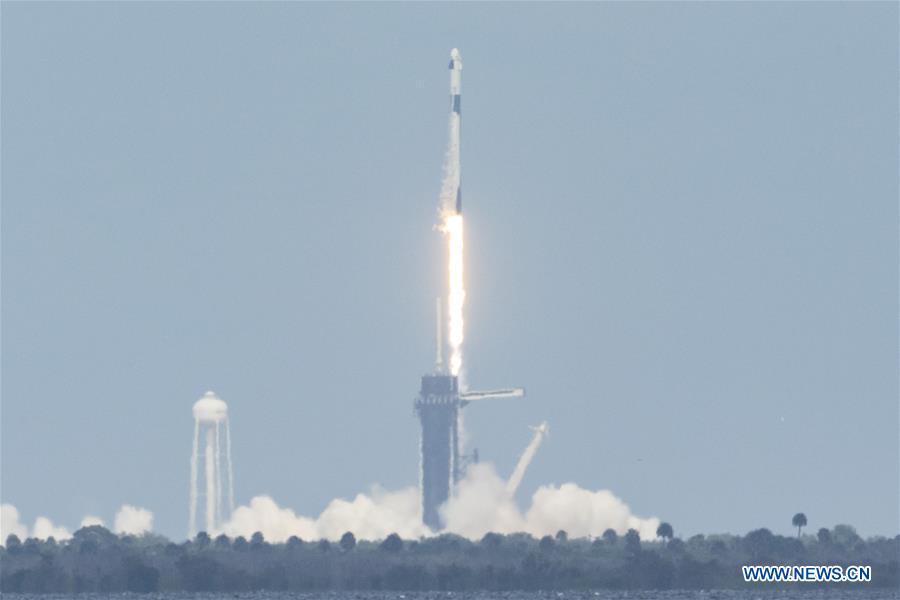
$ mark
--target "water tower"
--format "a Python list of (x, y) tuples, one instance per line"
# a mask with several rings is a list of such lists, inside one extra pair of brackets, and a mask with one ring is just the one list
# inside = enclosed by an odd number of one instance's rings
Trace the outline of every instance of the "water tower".
[[(199, 499), (203, 497), (205, 531), (211, 535), (229, 517), (234, 508), (233, 493), (233, 471), (231, 457), (230, 431), (227, 404), (211, 391), (207, 391), (193, 406), (194, 432), (191, 462), (189, 537), (193, 538), (197, 532), (197, 516)], [(227, 492), (228, 512), (224, 513), (223, 498)], [(198, 468), (199, 463), (203, 464), (202, 475)]]

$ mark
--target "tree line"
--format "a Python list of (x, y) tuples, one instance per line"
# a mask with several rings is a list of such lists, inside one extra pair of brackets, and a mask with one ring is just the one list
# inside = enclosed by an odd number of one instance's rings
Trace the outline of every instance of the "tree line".
[(683, 541), (667, 522), (659, 525), (659, 541), (643, 542), (633, 529), (621, 536), (609, 528), (601, 537), (570, 539), (565, 531), (538, 539), (523, 533), (504, 535), (490, 532), (477, 542), (449, 534), (415, 540), (403, 540), (395, 533), (380, 541), (359, 541), (349, 531), (337, 542), (291, 538), (284, 543), (268, 543), (260, 532), (248, 538), (200, 535), (179, 544), (157, 535), (117, 535), (100, 526), (83, 527), (66, 541), (9, 538), (0, 549), (0, 592), (42, 593), (198, 591), (451, 590), (664, 589), (722, 589), (775, 584), (744, 584), (740, 567), (749, 564), (773, 564), (872, 565), (873, 581), (868, 584), (831, 584), (845, 587), (860, 585), (887, 588), (900, 586), (900, 536), (862, 539), (850, 525), (840, 525), (802, 536), (800, 529), (807, 523), (805, 517), (793, 519), (799, 535), (786, 537), (761, 528), (744, 535), (695, 535)]

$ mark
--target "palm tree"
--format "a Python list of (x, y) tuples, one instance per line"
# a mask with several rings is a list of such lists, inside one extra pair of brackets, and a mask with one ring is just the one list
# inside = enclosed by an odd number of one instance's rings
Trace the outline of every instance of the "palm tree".
[(798, 539), (800, 536), (802, 527), (807, 525), (807, 518), (803, 512), (797, 513), (793, 516), (792, 521), (793, 526), (798, 527)]
[(626, 553), (631, 556), (637, 556), (641, 551), (641, 544), (639, 534), (635, 529), (628, 529), (624, 537)]
[(662, 522), (658, 527), (656, 531), (657, 536), (667, 540), (667, 541), (672, 539), (674, 535), (673, 529), (671, 525), (666, 522)]
[(344, 552), (348, 552), (354, 549), (356, 545), (357, 541), (353, 533), (348, 531), (343, 534), (340, 540), (340, 546)]
[(381, 549), (389, 552), (394, 553), (400, 552), (403, 548), (403, 541), (397, 533), (392, 533), (381, 543), (380, 547)]

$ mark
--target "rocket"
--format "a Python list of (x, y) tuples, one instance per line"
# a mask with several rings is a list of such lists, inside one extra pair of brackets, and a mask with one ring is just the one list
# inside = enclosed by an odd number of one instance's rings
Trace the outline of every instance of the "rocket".
[(462, 62), (458, 49), (452, 48), (450, 55), (450, 61), (449, 66), (450, 74), (451, 120), (456, 120), (456, 127), (451, 127), (451, 135), (455, 134), (455, 140), (451, 140), (450, 147), (455, 149), (456, 179), (456, 190), (455, 209), (457, 214), (461, 214), (462, 207), (461, 190), (461, 180), (459, 154), (460, 148), (461, 112), (461, 78)]
[(450, 73), (450, 102), (448, 151), (446, 159), (444, 184), (441, 193), (441, 211), (445, 214), (461, 214), (462, 207), (461, 192), (460, 159), (461, 100), (461, 77), (462, 63), (459, 49), (453, 48), (450, 53), (449, 69)]
[(458, 116), (461, 115), (461, 86), (460, 88), (462, 64), (460, 54), (457, 48), (451, 49), (449, 68), (451, 72), (450, 77), (451, 111)]

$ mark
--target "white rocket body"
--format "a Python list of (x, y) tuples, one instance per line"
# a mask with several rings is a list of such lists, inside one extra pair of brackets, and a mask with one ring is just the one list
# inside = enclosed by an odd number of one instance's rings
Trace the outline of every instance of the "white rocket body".
[(461, 115), (461, 77), (462, 63), (459, 51), (454, 48), (450, 54), (450, 109), (448, 129), (449, 138), (445, 169), (445, 175), (442, 187), (440, 201), (440, 208), (443, 215), (460, 214), (462, 209), (461, 192), (460, 149)]

